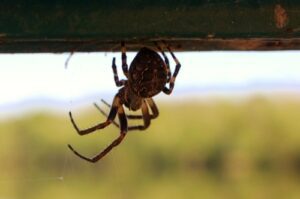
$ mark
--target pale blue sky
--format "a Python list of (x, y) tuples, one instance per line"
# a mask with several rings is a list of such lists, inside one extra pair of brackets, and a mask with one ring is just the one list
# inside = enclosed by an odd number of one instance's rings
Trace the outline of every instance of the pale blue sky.
[[(65, 62), (69, 54), (66, 53), (62, 54), (0, 54), (0, 106), (17, 103), (28, 100), (41, 98), (45, 99), (47, 98), (62, 101), (70, 101), (94, 95), (108, 94), (109, 93), (114, 94), (118, 90), (114, 84), (111, 63), (113, 57), (116, 57), (119, 73), (121, 76), (120, 53), (75, 53), (69, 63), (68, 69), (65, 69)], [(216, 92), (221, 89), (230, 91), (233, 87), (242, 89), (248, 86), (255, 90), (265, 86), (265, 84), (269, 85), (288, 87), (299, 88), (300, 82), (300, 53), (297, 51), (276, 51), (274, 52), (206, 52), (176, 53), (176, 54), (182, 65), (175, 87), (174, 95), (187, 91), (195, 93), (199, 92), (208, 92), (213, 89)], [(128, 53), (128, 63), (130, 63), (136, 53)], [(173, 70), (175, 65), (168, 54)]]

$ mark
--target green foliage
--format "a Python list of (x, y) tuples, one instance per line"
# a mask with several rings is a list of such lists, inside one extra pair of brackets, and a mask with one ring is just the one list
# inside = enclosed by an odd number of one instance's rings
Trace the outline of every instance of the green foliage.
[[(119, 132), (117, 128), (112, 126), (87, 136), (78, 136), (72, 126), (67, 114), (32, 113), (21, 117), (0, 122), (0, 185), (0, 198), (73, 198), (200, 198), (298, 198), (300, 194), (299, 188), (300, 166), (300, 102), (293, 99), (273, 100), (258, 97), (247, 100), (234, 102), (223, 100), (201, 101), (194, 100), (177, 103), (165, 104), (158, 102), (160, 109), (160, 115), (158, 119), (152, 121), (150, 128), (144, 132), (130, 132), (123, 143), (97, 164), (91, 164), (76, 157), (67, 148), (68, 143), (72, 144), (75, 148), (83, 154), (91, 156), (101, 150), (115, 138)], [(97, 110), (77, 111), (73, 113), (78, 124), (82, 127), (87, 127), (105, 119)], [(130, 121), (130, 124), (135, 124), (139, 121)]]

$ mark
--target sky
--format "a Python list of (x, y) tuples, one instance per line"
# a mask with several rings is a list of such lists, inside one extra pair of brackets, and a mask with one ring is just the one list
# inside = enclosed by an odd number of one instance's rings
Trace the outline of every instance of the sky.
[[(65, 63), (70, 54), (69, 53), (57, 54), (0, 54), (0, 110), (24, 102), (35, 102), (39, 100), (50, 100), (58, 102), (70, 102), (95, 96), (100, 97), (109, 95), (112, 96), (116, 93), (118, 89), (115, 85), (111, 66), (112, 58), (116, 56), (116, 62), (119, 70), (119, 74), (122, 78), (121, 61), (121, 56), (119, 52), (117, 53), (75, 53), (69, 61), (67, 69)], [(300, 91), (300, 52), (296, 51), (252, 52), (195, 52), (175, 53), (182, 66), (175, 84), (174, 96), (178, 95), (220, 93), (263, 91), (278, 89)], [(136, 53), (128, 53), (128, 63), (129, 65)], [(170, 60), (172, 70), (174, 70), (175, 64), (170, 55), (167, 54)]]

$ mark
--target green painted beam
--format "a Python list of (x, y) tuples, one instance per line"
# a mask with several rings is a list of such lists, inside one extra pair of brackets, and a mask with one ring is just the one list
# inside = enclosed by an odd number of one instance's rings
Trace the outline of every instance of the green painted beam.
[(121, 40), (126, 41), (130, 50), (135, 50), (144, 45), (153, 45), (153, 41), (166, 40), (178, 50), (186, 51), (193, 50), (268, 50), (291, 49), (300, 49), (300, 1), (294, 0), (198, 0), (101, 0), (81, 1), (77, 0), (69, 1), (35, 1), (31, 0), (27, 1), (20, 0), (8, 1), (3, 0), (0, 7), (0, 52), (4, 53), (35, 52), (59, 52), (82, 51), (106, 51), (119, 50), (119, 44)]

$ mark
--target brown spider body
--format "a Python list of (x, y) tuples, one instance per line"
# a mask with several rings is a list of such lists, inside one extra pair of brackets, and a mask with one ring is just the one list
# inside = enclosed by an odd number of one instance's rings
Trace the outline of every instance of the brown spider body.
[(165, 63), (158, 53), (148, 48), (145, 47), (140, 50), (131, 63), (129, 70), (128, 84), (133, 93), (138, 96), (143, 98), (147, 98), (152, 97), (156, 95), (162, 91), (165, 86), (167, 82), (167, 69)]
[[(124, 74), (127, 78), (127, 80), (120, 80), (117, 71), (117, 67), (115, 63), (115, 58), (113, 58), (112, 65), (116, 86), (121, 87), (115, 96), (111, 106), (103, 100), (101, 101), (111, 108), (109, 114), (105, 113), (96, 103), (95, 105), (98, 110), (107, 117), (107, 120), (92, 127), (82, 130), (78, 128), (72, 116), (71, 112), (69, 112), (70, 118), (73, 125), (79, 135), (86, 135), (94, 132), (97, 130), (105, 128), (112, 123), (120, 129), (120, 135), (105, 149), (93, 158), (88, 158), (80, 154), (70, 145), (67, 146), (79, 157), (90, 162), (96, 162), (106, 155), (110, 150), (120, 144), (126, 135), (128, 131), (137, 130), (144, 130), (148, 128), (152, 120), (158, 117), (159, 113), (158, 109), (152, 97), (156, 95), (162, 91), (166, 94), (171, 94), (174, 87), (175, 80), (181, 66), (179, 62), (168, 45), (167, 47), (173, 59), (176, 63), (175, 71), (172, 75), (171, 73), (168, 59), (160, 46), (156, 45), (163, 56), (164, 60), (155, 51), (145, 47), (140, 49), (130, 65), (129, 70), (128, 69), (125, 45), (122, 41), (122, 69)], [(135, 126), (128, 126), (128, 119), (143, 119), (143, 124)], [(141, 110), (142, 115), (126, 115), (123, 106), (128, 108), (133, 111)], [(119, 124), (114, 121), (117, 115), (119, 119)], [(151, 113), (149, 112), (149, 108), (151, 109)]]

